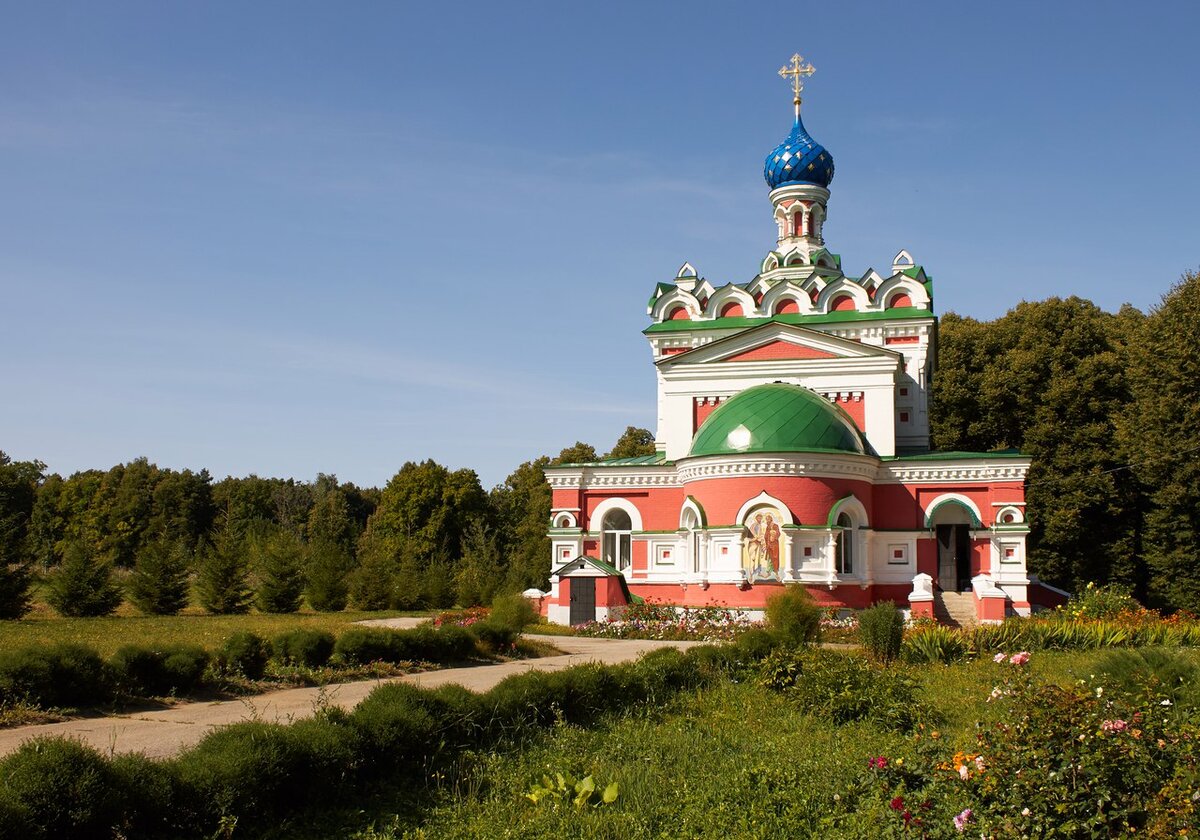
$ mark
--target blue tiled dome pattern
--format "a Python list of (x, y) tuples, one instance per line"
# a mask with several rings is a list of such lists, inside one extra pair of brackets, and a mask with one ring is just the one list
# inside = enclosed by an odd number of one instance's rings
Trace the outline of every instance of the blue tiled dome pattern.
[(765, 160), (764, 177), (771, 190), (787, 184), (812, 184), (826, 188), (833, 178), (834, 166), (832, 155), (807, 132), (798, 114), (793, 127), (785, 140), (770, 153)]

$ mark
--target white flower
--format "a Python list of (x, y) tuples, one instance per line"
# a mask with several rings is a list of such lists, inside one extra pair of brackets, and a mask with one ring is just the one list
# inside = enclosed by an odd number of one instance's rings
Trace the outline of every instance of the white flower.
[(1170, 700), (1169, 699), (1165, 699), (1159, 704), (1162, 706), (1171, 706), (1172, 704)]

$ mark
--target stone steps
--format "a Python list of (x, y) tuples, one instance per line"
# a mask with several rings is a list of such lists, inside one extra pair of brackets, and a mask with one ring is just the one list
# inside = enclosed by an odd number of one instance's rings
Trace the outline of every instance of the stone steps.
[(964, 593), (939, 591), (935, 593), (934, 604), (934, 615), (939, 622), (950, 626), (967, 627), (974, 627), (977, 623), (977, 611), (973, 593), (969, 592)]

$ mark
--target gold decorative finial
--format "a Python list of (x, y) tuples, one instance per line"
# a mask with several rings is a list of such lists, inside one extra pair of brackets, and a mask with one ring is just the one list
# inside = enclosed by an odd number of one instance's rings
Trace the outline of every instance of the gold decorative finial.
[(785, 65), (778, 71), (780, 76), (786, 80), (790, 77), (794, 95), (794, 105), (798, 117), (801, 101), (801, 93), (804, 87), (803, 79), (813, 74), (816, 70), (811, 63), (805, 64), (802, 56), (797, 53), (790, 60), (790, 65)]

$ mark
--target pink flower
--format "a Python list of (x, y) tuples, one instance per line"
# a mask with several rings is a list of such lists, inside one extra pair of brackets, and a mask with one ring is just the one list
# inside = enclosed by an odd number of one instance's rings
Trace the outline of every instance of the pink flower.
[(1114, 720), (1106, 720), (1101, 723), (1101, 729), (1106, 732), (1113, 733), (1118, 733), (1126, 731), (1129, 725), (1126, 720), (1120, 719)]
[(1031, 654), (1027, 651), (1021, 651), (1009, 657), (1009, 662), (1014, 665), (1020, 666), (1025, 664), (1031, 659)]
[(957, 830), (960, 833), (964, 831), (966, 826), (970, 821), (972, 817), (972, 809), (967, 808), (954, 817), (954, 823)]
[(878, 756), (868, 760), (868, 766), (874, 769), (882, 769), (886, 768), (888, 761), (886, 757), (882, 756)]
[(985, 765), (983, 757), (981, 755), (975, 757), (974, 762), (977, 769), (981, 772), (985, 769)]
[(959, 774), (961, 778), (965, 781), (969, 778), (969, 770), (965, 765), (961, 765), (958, 769)]
[(1003, 652), (999, 652), (993, 658), (994, 663), (1002, 663), (1006, 660), (1007, 656)]
[(900, 811), (904, 809), (904, 802), (903, 797), (897, 796), (890, 801), (889, 805), (892, 810)]

